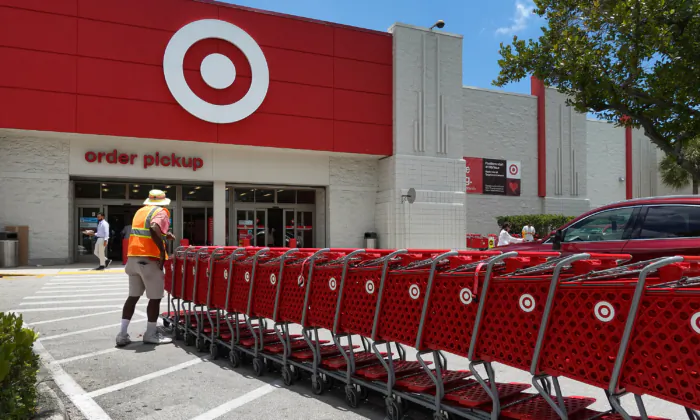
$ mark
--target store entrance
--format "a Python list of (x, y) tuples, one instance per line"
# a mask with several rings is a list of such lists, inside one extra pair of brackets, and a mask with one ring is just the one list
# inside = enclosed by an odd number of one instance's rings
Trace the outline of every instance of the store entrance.
[(128, 239), (131, 229), (132, 220), (136, 212), (139, 210), (140, 206), (121, 205), (107, 206), (107, 220), (110, 226), (110, 236), (108, 258), (114, 261), (122, 261), (124, 248), (124, 239)]

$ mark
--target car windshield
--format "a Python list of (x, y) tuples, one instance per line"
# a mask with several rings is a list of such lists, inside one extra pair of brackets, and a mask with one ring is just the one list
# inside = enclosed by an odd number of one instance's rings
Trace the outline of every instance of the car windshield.
[(564, 242), (593, 241), (599, 241), (622, 240), (628, 223), (630, 221), (633, 210), (632, 208), (622, 208), (603, 211), (592, 215), (578, 221), (565, 230)]

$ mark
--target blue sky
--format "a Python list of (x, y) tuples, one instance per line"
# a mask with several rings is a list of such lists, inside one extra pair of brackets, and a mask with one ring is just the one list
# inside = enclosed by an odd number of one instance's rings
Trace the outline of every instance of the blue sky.
[[(511, 41), (513, 34), (526, 38), (537, 38), (544, 21), (531, 13), (533, 6), (532, 0), (223, 0), (230, 3), (377, 30), (386, 31), (393, 23), (398, 22), (421, 26), (430, 26), (440, 18), (447, 22), (444, 31), (464, 35), (463, 68), (463, 85), (494, 89), (491, 83), (498, 75), (499, 43)], [(504, 87), (506, 91), (530, 94), (530, 79)]]

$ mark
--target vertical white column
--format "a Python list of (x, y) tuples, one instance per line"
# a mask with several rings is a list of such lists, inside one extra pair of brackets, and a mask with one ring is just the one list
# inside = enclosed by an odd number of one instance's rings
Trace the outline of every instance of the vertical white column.
[(223, 246), (227, 244), (225, 242), (226, 238), (226, 190), (226, 183), (223, 181), (215, 181), (213, 185), (213, 235), (214, 237), (212, 243), (217, 246)]

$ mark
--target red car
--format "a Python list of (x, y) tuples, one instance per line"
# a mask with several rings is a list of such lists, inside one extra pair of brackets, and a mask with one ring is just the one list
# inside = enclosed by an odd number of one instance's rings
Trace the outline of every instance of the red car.
[(533, 242), (507, 245), (496, 249), (504, 252), (513, 251), (548, 251), (557, 250), (565, 254), (589, 252), (600, 253), (618, 253), (631, 254), (634, 262), (667, 256), (682, 255), (700, 255), (700, 196), (666, 196), (636, 199), (610, 204), (588, 212), (582, 215), (540, 240)]

